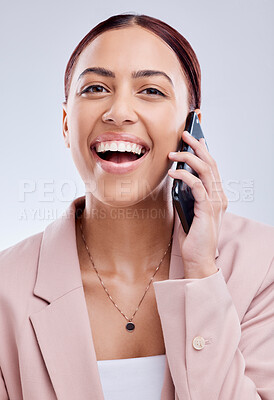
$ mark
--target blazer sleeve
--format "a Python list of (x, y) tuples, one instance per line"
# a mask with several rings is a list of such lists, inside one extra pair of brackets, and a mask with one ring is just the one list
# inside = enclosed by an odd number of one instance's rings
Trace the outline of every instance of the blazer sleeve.
[[(168, 360), (178, 399), (205, 400), (274, 400), (274, 269), (273, 261), (256, 295), (252, 297), (249, 307), (241, 322), (221, 270), (210, 276), (202, 279), (180, 279), (154, 282), (157, 305), (162, 325)], [(239, 292), (244, 282), (239, 282)], [(194, 338), (202, 337), (202, 341)]]
[(7, 393), (5, 384), (3, 376), (1, 369), (0, 370), (0, 400), (9, 400), (8, 394)]

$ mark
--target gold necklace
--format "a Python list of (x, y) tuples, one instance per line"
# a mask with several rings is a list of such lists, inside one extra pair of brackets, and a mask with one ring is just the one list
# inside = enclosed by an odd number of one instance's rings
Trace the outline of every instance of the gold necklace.
[(97, 268), (96, 268), (92, 258), (85, 238), (83, 232), (82, 222), (81, 218), (77, 217), (79, 218), (81, 234), (84, 244), (88, 254), (89, 258), (98, 277), (107, 295), (111, 301), (118, 310), (124, 317), (128, 322), (125, 327), (128, 332), (132, 332), (135, 328), (135, 324), (132, 321), (140, 306), (148, 290), (155, 275), (159, 269), (162, 262), (171, 244), (173, 236), (173, 232), (172, 231), (171, 239), (165, 252), (161, 260), (149, 282), (144, 294), (141, 299), (136, 309), (131, 318), (128, 318), (119, 308), (112, 298), (99, 275)]

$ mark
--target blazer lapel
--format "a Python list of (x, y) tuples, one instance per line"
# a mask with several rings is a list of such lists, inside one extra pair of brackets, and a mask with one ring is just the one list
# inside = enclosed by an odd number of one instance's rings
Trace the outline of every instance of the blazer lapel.
[(30, 319), (47, 369), (58, 400), (92, 399), (99, 400), (104, 399), (93, 341), (82, 283), (76, 243), (75, 226), (75, 216), (76, 204), (83, 202), (84, 196), (75, 200), (64, 214), (46, 228), (43, 236), (38, 267), (37, 278), (34, 291), (35, 295), (49, 303), (39, 311), (31, 315)]

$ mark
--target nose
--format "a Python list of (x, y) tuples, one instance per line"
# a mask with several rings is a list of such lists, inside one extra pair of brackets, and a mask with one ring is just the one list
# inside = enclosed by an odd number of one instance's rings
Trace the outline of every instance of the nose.
[(121, 95), (116, 94), (112, 101), (110, 108), (102, 115), (102, 120), (106, 123), (111, 123), (120, 126), (126, 124), (130, 124), (138, 122), (138, 117), (132, 106), (131, 102), (128, 96), (123, 93), (119, 94)]

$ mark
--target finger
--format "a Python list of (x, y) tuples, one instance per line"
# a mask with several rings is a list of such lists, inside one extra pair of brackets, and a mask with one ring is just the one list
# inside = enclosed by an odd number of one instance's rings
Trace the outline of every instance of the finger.
[(202, 137), (199, 141), (191, 135), (186, 131), (184, 131), (182, 135), (183, 140), (193, 149), (196, 155), (204, 161), (213, 166), (214, 166), (215, 161), (208, 151), (207, 147), (205, 143), (205, 141)]
[(214, 175), (210, 166), (205, 162), (192, 153), (186, 152), (178, 152), (176, 153), (169, 153), (169, 158), (175, 161), (180, 162), (186, 162), (188, 166), (190, 166), (198, 175), (205, 187), (208, 194), (211, 199), (215, 200), (220, 201), (220, 195), (219, 197)]
[[(221, 206), (224, 213), (228, 206), (228, 199), (223, 189), (222, 183), (218, 169), (217, 165), (214, 159), (212, 157), (212, 161), (213, 161), (211, 165), (212, 167), (212, 171), (215, 177), (215, 190), (217, 190), (220, 198), (221, 198), (222, 202), (222, 204)], [(202, 138), (198, 141), (204, 146), (204, 148), (208, 151), (206, 143), (204, 138)]]
[[(169, 157), (175, 161), (186, 162), (192, 169), (198, 173), (199, 177), (205, 188), (211, 202), (211, 206), (214, 214), (214, 218), (217, 229), (219, 231), (221, 217), (225, 210), (227, 206), (227, 202), (224, 203), (224, 197), (226, 197), (222, 190), (218, 186), (210, 166), (194, 154), (187, 152), (177, 152), (169, 154)], [(177, 171), (180, 173), (175, 177), (178, 179), (184, 180), (180, 174), (181, 169)]]
[(185, 130), (183, 133), (183, 140), (191, 146), (197, 156), (209, 164), (212, 170), (213, 174), (215, 178), (216, 186), (213, 190), (216, 190), (222, 200), (223, 210), (227, 210), (226, 209), (228, 205), (228, 200), (223, 189), (222, 182), (218, 169), (215, 159), (209, 153), (203, 137), (199, 140), (196, 139)]
[(195, 200), (195, 202), (199, 203), (199, 204), (203, 210), (212, 215), (212, 207), (210, 203), (209, 197), (205, 188), (201, 180), (188, 171), (184, 170), (174, 170), (170, 169), (168, 172), (169, 176), (175, 179), (179, 179), (181, 180), (188, 185), (191, 189), (191, 191)]
[(208, 149), (206, 143), (205, 138), (200, 138), (199, 140), (200, 144), (201, 142), (202, 144), (208, 152)]

